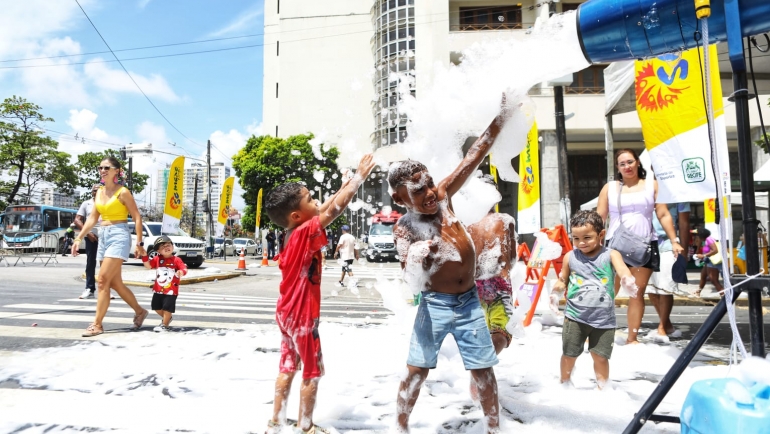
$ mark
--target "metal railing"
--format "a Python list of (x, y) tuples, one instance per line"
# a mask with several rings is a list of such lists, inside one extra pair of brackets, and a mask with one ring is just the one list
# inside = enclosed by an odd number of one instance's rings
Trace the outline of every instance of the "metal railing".
[(450, 25), (450, 31), (479, 31), (502, 30), (510, 30), (525, 29), (534, 25), (534, 23), (501, 23), (470, 24), (454, 24)]
[(5, 262), (6, 267), (10, 266), (9, 258), (15, 258), (14, 266), (21, 262), (23, 266), (27, 266), (24, 257), (31, 258), (30, 264), (39, 259), (43, 266), (47, 266), (53, 259), (54, 265), (58, 264), (57, 255), (61, 247), (57, 234), (47, 233), (36, 234), (38, 236), (27, 245), (16, 241), (24, 237), (21, 233), (14, 233), (13, 236), (3, 237), (4, 242), (0, 249), (0, 263)]

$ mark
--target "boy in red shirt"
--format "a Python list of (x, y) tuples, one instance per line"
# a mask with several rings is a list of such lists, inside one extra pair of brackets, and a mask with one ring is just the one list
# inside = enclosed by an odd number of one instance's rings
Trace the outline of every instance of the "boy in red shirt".
[(322, 204), (312, 198), (307, 188), (299, 183), (289, 183), (277, 186), (266, 196), (264, 207), (272, 222), (286, 229), (287, 233), (280, 255), (279, 267), (282, 273), (279, 296), (276, 307), (276, 321), (282, 334), (279, 374), (276, 380), (273, 418), (268, 423), (266, 434), (280, 433), (286, 424), (285, 407), (296, 370), (303, 369), (303, 379), (300, 392), (298, 427), (304, 433), (316, 433), (312, 418), (316, 399), (318, 382), (324, 372), (318, 327), (320, 314), (320, 293), (322, 253), (320, 249), (327, 244), (325, 228), (342, 213), (374, 166), (372, 154), (367, 154), (361, 159), (355, 176), (341, 186), (340, 190)]
[(173, 255), (173, 241), (167, 235), (162, 235), (155, 240), (153, 246), (158, 255), (151, 259), (145, 255), (141, 259), (145, 268), (157, 270), (155, 282), (153, 288), (153, 297), (151, 303), (151, 308), (162, 317), (162, 323), (154, 328), (154, 332), (165, 332), (170, 330), (169, 325), (172, 320), (172, 315), (175, 311), (176, 299), (179, 293), (179, 284), (181, 277), (187, 274), (187, 267), (181, 259)]

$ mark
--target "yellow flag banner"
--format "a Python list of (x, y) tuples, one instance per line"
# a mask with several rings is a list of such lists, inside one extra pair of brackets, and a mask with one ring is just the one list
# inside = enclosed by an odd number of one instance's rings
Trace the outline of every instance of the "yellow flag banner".
[(234, 183), (234, 177), (228, 177), (225, 181), (223, 185), (220, 197), (217, 223), (217, 236), (220, 237), (224, 235), (224, 228), (228, 219), (231, 207)]
[(704, 201), (704, 224), (711, 224), (715, 223), (715, 208), (716, 199), (712, 198)]
[[(669, 203), (699, 201), (713, 197), (716, 187), (712, 165), (706, 111), (704, 104), (704, 86), (700, 70), (706, 70), (702, 63), (704, 49), (697, 48), (686, 51), (635, 62), (635, 87), (637, 112), (641, 122), (644, 139), (658, 183), (657, 203)], [(716, 45), (711, 45), (709, 70), (712, 78), (711, 90), (713, 97), (715, 141), (719, 161), (729, 161), (728, 156), (723, 104)], [(729, 170), (726, 163), (719, 174), (721, 182), (726, 180), (729, 187)]]
[(256, 209), (256, 227), (255, 232), (258, 232), (260, 227), (261, 216), (262, 200), (263, 190), (261, 187), (258, 193), (258, 195)]
[(174, 160), (169, 169), (164, 207), (164, 211), (161, 231), (164, 233), (178, 233), (183, 207), (183, 200), (184, 166), (185, 158), (181, 156)]
[(523, 151), (519, 156), (519, 172), (521, 179), (518, 189), (518, 223), (517, 232), (524, 234), (534, 233), (540, 231), (541, 227), (540, 200), (539, 148), (539, 142), (537, 124), (534, 123), (527, 136), (527, 143)]

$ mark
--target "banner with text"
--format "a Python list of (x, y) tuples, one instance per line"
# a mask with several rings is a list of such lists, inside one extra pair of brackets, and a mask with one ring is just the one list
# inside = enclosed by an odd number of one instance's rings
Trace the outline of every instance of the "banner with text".
[(183, 207), (183, 200), (184, 166), (185, 158), (181, 156), (175, 159), (169, 168), (164, 207), (164, 211), (161, 231), (164, 233), (178, 233)]
[(224, 229), (228, 219), (231, 207), (234, 183), (234, 177), (228, 177), (225, 181), (223, 185), (220, 197), (219, 208), (217, 222), (216, 236), (221, 238), (224, 234)]
[[(657, 203), (669, 203), (701, 201), (714, 197), (716, 188), (712, 163), (706, 112), (704, 104), (704, 87), (701, 74), (703, 54), (702, 48), (696, 48), (679, 53), (663, 55), (655, 58), (635, 62), (635, 84), (637, 112), (641, 122), (643, 135), (658, 182)], [(726, 187), (725, 194), (729, 193), (730, 179), (723, 103), (716, 45), (711, 45), (709, 71), (712, 78), (715, 142), (718, 159), (725, 162), (718, 180)]]
[(518, 223), (517, 232), (521, 234), (526, 234), (539, 232), (541, 228), (540, 195), (539, 152), (539, 139), (538, 134), (537, 125), (535, 122), (527, 136), (527, 143), (523, 151), (519, 156), (519, 172), (521, 179), (518, 188)]

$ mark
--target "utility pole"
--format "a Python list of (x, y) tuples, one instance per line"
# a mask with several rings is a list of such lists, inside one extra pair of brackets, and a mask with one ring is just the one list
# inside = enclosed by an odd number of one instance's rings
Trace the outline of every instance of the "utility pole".
[(565, 120), (564, 105), (564, 86), (568, 86), (572, 84), (573, 76), (569, 74), (551, 81), (549, 83), (553, 88), (554, 96), (555, 118), (555, 124), (557, 143), (557, 156), (559, 181), (560, 211), (561, 221), (567, 231), (570, 231), (569, 224), (571, 210), (569, 180), (568, 160), (566, 151), (567, 145)]
[(211, 249), (210, 253), (213, 254), (213, 234), (214, 236), (211, 208), (212, 208), (211, 193), (211, 163), (210, 159), (211, 153), (211, 144), (209, 139), (207, 142), (207, 155), (206, 159), (207, 165), (207, 201), (208, 205), (207, 220), (207, 243)]
[(195, 235), (197, 218), (197, 199), (198, 181), (198, 177), (197, 172), (195, 176), (194, 189), (193, 207), (192, 216), (192, 222), (191, 235), (194, 239)]

